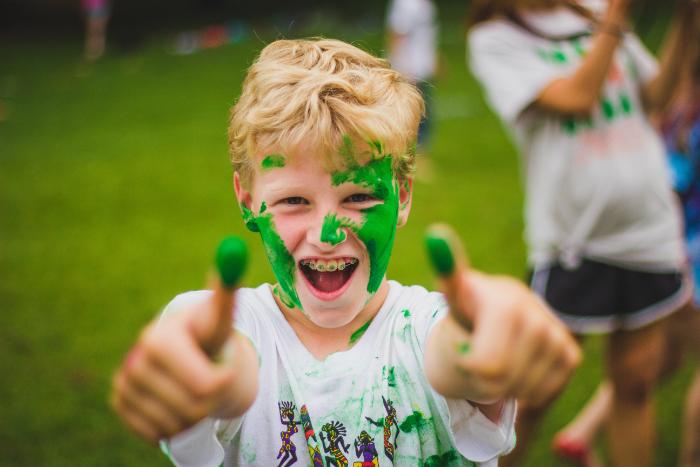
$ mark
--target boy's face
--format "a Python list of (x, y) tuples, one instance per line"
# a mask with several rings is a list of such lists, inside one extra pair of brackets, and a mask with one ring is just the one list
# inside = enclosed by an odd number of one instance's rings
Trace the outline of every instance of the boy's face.
[[(349, 166), (339, 171), (329, 171), (324, 167), (323, 158), (312, 150), (300, 150), (292, 153), (268, 152), (257, 159), (251, 190), (243, 189), (236, 173), (235, 188), (247, 225), (260, 232), (269, 259), (278, 282), (275, 292), (279, 300), (289, 308), (298, 308), (316, 325), (326, 328), (340, 327), (351, 322), (385, 282), (385, 275), (394, 240), (396, 228), (407, 220), (411, 198), (411, 181), (399, 184), (393, 174), (391, 157), (383, 155), (380, 143), (372, 146), (373, 155), (367, 163), (359, 164), (345, 154)], [(343, 151), (351, 156), (353, 146), (347, 141)]]

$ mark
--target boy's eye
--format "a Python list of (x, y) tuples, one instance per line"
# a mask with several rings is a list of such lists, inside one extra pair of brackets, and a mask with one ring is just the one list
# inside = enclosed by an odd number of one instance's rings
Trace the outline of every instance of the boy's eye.
[(283, 203), (289, 205), (301, 205), (310, 204), (307, 200), (302, 197), (298, 196), (294, 196), (292, 197), (288, 197), (282, 200)]
[(362, 193), (357, 193), (349, 196), (345, 199), (345, 202), (354, 203), (361, 203), (370, 201), (374, 201), (377, 199), (372, 196), (368, 194)]

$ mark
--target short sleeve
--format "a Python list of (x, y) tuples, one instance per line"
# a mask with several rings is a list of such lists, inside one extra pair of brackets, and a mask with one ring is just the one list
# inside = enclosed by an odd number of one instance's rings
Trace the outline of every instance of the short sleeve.
[(624, 46), (626, 51), (630, 54), (635, 71), (636, 77), (641, 83), (649, 82), (657, 76), (659, 69), (658, 63), (656, 59), (635, 34), (630, 33), (625, 36), (625, 41)]
[(542, 90), (552, 81), (569, 73), (568, 69), (554, 66), (540, 55), (534, 42), (508, 25), (499, 23), (484, 23), (473, 28), (468, 35), (468, 60), (472, 72), (484, 89), (491, 106), (506, 123), (513, 124), (524, 110), (534, 101)]
[(447, 399), (447, 403), (450, 420), (450, 427), (455, 439), (455, 445), (460, 454), (476, 462), (481, 466), (496, 466), (498, 457), (505, 455), (512, 450), (516, 442), (515, 427), (516, 403), (514, 399), (509, 399), (505, 402), (499, 422), (495, 423), (490, 420), (476, 407), (465, 400)]

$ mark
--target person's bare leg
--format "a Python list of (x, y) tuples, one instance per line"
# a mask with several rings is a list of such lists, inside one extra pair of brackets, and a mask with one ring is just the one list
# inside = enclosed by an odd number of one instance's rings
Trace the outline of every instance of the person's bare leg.
[(622, 467), (632, 466), (645, 467), (651, 465), (655, 444), (654, 411), (652, 391), (660, 369), (664, 345), (665, 331), (665, 323), (660, 321), (638, 330), (616, 332), (609, 337), (607, 359), (608, 376), (612, 384), (613, 400), (607, 427), (607, 431), (611, 457), (615, 466)]
[(557, 453), (566, 457), (571, 457), (566, 454), (572, 454), (571, 450), (585, 452), (585, 456), (578, 455), (578, 461), (584, 465), (589, 466), (599, 465), (600, 463), (594, 452), (594, 444), (600, 431), (607, 421), (613, 402), (613, 386), (607, 379), (599, 384), (594, 394), (573, 420), (558, 432), (554, 438), (553, 447)]
[(695, 373), (694, 379), (686, 397), (684, 416), (682, 441), (681, 450), (681, 460), (680, 465), (683, 467), (700, 467), (700, 368)]

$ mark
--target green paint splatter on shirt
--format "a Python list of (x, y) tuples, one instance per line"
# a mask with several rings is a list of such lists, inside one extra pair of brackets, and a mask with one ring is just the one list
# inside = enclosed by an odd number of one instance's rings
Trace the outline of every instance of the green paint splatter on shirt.
[(281, 154), (270, 154), (263, 159), (261, 163), (261, 170), (269, 170), (275, 168), (283, 168), (286, 164), (286, 158)]
[(410, 415), (399, 425), (399, 429), (404, 432), (407, 433), (413, 430), (419, 430), (426, 426), (427, 422), (422, 413), (422, 412), (413, 410), (415, 411)]
[(388, 387), (396, 387), (396, 383), (395, 366), (382, 366), (382, 379), (387, 381)]
[[(460, 456), (458, 454), (455, 450), (451, 450), (440, 455), (438, 454), (429, 457), (424, 461), (423, 466), (426, 467), (443, 467), (449, 465), (450, 462), (458, 461)], [(475, 463), (471, 461), (466, 461), (469, 462), (468, 466), (476, 467)]]
[(611, 102), (604, 98), (601, 102), (601, 108), (604, 118), (609, 121), (612, 120), (615, 116), (615, 110)]
[(406, 309), (405, 308), (402, 312), (404, 317), (407, 318), (408, 318), (412, 315), (411, 314), (410, 310)]
[(349, 342), (350, 344), (354, 344), (357, 340), (359, 340), (366, 331), (370, 325), (372, 321), (372, 319), (368, 321), (354, 332), (352, 334), (350, 337)]
[(623, 113), (623, 114), (628, 115), (630, 114), (632, 110), (632, 106), (631, 101), (628, 95), (624, 93), (620, 95), (620, 106)]

